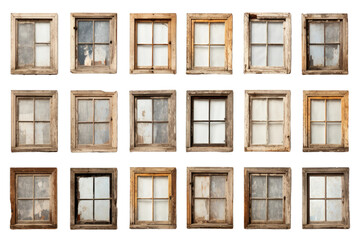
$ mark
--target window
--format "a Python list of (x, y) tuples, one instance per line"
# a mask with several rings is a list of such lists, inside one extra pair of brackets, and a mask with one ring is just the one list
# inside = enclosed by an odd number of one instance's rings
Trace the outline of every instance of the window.
[(348, 91), (304, 91), (304, 143), (303, 150), (304, 152), (313, 151), (336, 151), (341, 152), (348, 151), (349, 147), (348, 138)]
[(199, 168), (187, 167), (187, 228), (233, 228), (233, 168)]
[(302, 14), (302, 70), (303, 74), (348, 74), (348, 23), (347, 14)]
[(117, 69), (117, 55), (116, 57), (117, 49), (117, 13), (71, 13), (71, 73), (116, 73)]
[(71, 91), (71, 146), (72, 152), (89, 152), (93, 151), (104, 152), (113, 152), (117, 151), (117, 92), (89, 91)]
[(227, 74), (232, 74), (232, 14), (187, 14), (187, 74), (206, 74), (210, 73)]
[(11, 130), (12, 134), (11, 147), (12, 152), (46, 152), (57, 151), (58, 147), (57, 130), (58, 125), (57, 124), (58, 119), (57, 114), (58, 103), (57, 100), (57, 91), (36, 91), (26, 90), (24, 91), (14, 90), (11, 92), (12, 110), (12, 125)]
[(291, 71), (291, 17), (290, 13), (245, 13), (244, 18), (245, 29), (244, 30), (244, 37), (245, 47), (244, 51), (245, 61), (245, 73), (285, 73), (289, 74)]
[(176, 168), (131, 168), (130, 171), (131, 178), (130, 187), (130, 205), (131, 209), (130, 214), (130, 228), (145, 228), (168, 229), (176, 229)]
[(57, 228), (57, 168), (10, 168), (10, 187), (11, 209), (11, 223), (10, 225), (11, 229), (46, 229)]
[(245, 168), (244, 189), (244, 197), (245, 211), (244, 218), (245, 228), (252, 229), (250, 228), (261, 229), (289, 229), (291, 220), (291, 168)]
[(176, 151), (176, 90), (169, 91), (130, 91), (130, 107), (131, 111), (130, 116), (130, 126), (131, 130), (130, 137), (130, 151)]
[(266, 91), (245, 91), (245, 151), (290, 151), (290, 91), (264, 90)]
[(348, 229), (350, 226), (349, 211), (349, 168), (303, 168), (303, 228), (309, 229), (324, 228), (341, 228)]
[(130, 73), (176, 73), (176, 14), (130, 14)]
[(58, 32), (57, 14), (37, 13), (39, 14), (19, 13), (12, 13), (11, 16), (11, 69), (11, 74), (58, 74), (58, 58), (57, 54)]
[(233, 91), (187, 91), (187, 130), (186, 143), (187, 151), (210, 151), (231, 152), (233, 148)]
[(115, 168), (71, 168), (71, 229), (117, 229), (117, 169)]

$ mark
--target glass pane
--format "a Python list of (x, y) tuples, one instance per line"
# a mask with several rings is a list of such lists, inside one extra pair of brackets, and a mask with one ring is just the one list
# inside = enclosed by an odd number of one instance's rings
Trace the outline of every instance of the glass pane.
[(225, 63), (225, 47), (223, 46), (210, 46), (210, 67), (224, 67)]
[(34, 144), (34, 127), (33, 123), (27, 123), (21, 122), (23, 123), (19, 123), (19, 143), (20, 145), (27, 144)]
[(50, 136), (50, 123), (35, 123), (35, 144), (49, 144), (51, 143)]
[(140, 177), (140, 175), (137, 179), (138, 183), (137, 184), (137, 197), (140, 198), (152, 198), (152, 177)]
[(328, 176), (327, 179), (327, 190), (326, 192), (327, 198), (342, 198), (342, 177), (338, 176)]
[(79, 184), (78, 188), (79, 196), (80, 199), (88, 199), (93, 198), (93, 177), (80, 177), (78, 180), (78, 184)]
[(91, 21), (79, 21), (78, 24), (78, 42), (81, 43), (92, 43), (93, 41), (93, 22)]
[(50, 196), (50, 177), (35, 177), (35, 198), (49, 198)]
[(168, 119), (168, 99), (154, 99), (154, 120), (157, 121), (167, 121)]
[(17, 219), (20, 220), (33, 220), (33, 201), (31, 200), (18, 200), (17, 203)]
[(311, 121), (325, 121), (325, 100), (311, 100)]
[(225, 120), (226, 106), (226, 100), (224, 99), (211, 99), (210, 102), (210, 120)]
[(110, 138), (110, 125), (107, 123), (96, 123), (95, 126), (95, 144), (109, 144)]
[(208, 207), (209, 201), (206, 199), (195, 199), (194, 202), (194, 221), (197, 222), (201, 222), (208, 221), (209, 219), (209, 205)]
[(19, 176), (17, 179), (17, 197), (20, 198), (32, 198), (33, 196), (33, 178), (32, 176), (28, 177), (23, 176)]
[(79, 45), (78, 48), (78, 64), (84, 66), (91, 66), (93, 61), (93, 46), (91, 45)]
[(137, 43), (140, 44), (151, 44), (152, 42), (152, 23), (150, 22), (145, 22), (141, 23), (137, 23)]
[(324, 198), (325, 196), (325, 177), (319, 176), (311, 176), (310, 179), (310, 198)]
[(310, 200), (310, 221), (325, 221), (325, 200)]
[(325, 144), (325, 123), (311, 123), (311, 144)]
[(153, 58), (154, 66), (168, 66), (168, 45), (154, 45), (154, 50), (153, 48), (154, 53)]
[(207, 46), (195, 46), (194, 62), (194, 66), (197, 67), (209, 67), (209, 47)]
[(310, 51), (309, 62), (310, 66), (312, 66), (319, 67), (324, 66), (324, 46), (311, 45), (310, 47)]
[(283, 178), (280, 176), (268, 176), (268, 197), (271, 198), (282, 198), (283, 196), (282, 185), (283, 187)]
[(19, 121), (33, 121), (34, 117), (34, 111), (33, 100), (20, 100), (18, 101), (19, 113)]
[(92, 121), (93, 119), (93, 109), (92, 100), (78, 100), (78, 121)]
[(95, 100), (95, 120), (96, 122), (101, 121), (109, 121), (110, 115), (110, 109), (109, 111), (110, 105), (110, 101), (108, 100)]
[(35, 120), (38, 121), (50, 121), (50, 100), (46, 100), (48, 99), (44, 100), (35, 100)]
[(341, 100), (327, 100), (327, 121), (341, 121)]
[(137, 126), (137, 143), (140, 144), (152, 144), (152, 124), (150, 123), (138, 123)]
[(110, 63), (110, 58), (109, 45), (95, 45), (95, 65), (101, 65), (108, 66)]
[(211, 123), (210, 124), (210, 143), (215, 144), (225, 144), (225, 133), (226, 129), (224, 121), (223, 123), (218, 122), (218, 123), (213, 122)]
[(106, 177), (95, 177), (95, 198), (110, 198), (110, 177), (104, 176)]
[(253, 145), (260, 144), (265, 144), (267, 143), (266, 136), (266, 124), (264, 123), (252, 123), (251, 128), (251, 144), (255, 144)]
[(283, 218), (283, 201), (281, 200), (269, 200), (268, 203), (268, 220), (282, 220)]
[(206, 176), (196, 176), (195, 179), (195, 188), (194, 192), (195, 198), (199, 197), (200, 198), (207, 198), (209, 197), (210, 185), (210, 177)]
[(91, 200), (80, 200), (78, 204), (78, 210), (77, 215), (78, 213), (77, 220), (84, 221), (92, 221), (93, 219), (93, 201)]
[(50, 65), (50, 46), (48, 45), (37, 45), (36, 48), (36, 53), (35, 66), (40, 67), (49, 67)]
[(137, 50), (137, 66), (152, 66), (152, 46), (146, 45), (138, 45)]
[(168, 221), (168, 209), (169, 203), (168, 205), (168, 200), (154, 200), (154, 221)]
[(168, 123), (154, 123), (154, 143), (157, 144), (164, 144), (168, 143)]
[(268, 66), (273, 66), (277, 67), (284, 66), (283, 55), (283, 46), (268, 46)]
[(140, 121), (152, 121), (152, 100), (150, 99), (137, 99), (137, 120)]
[(211, 176), (211, 192), (210, 194), (212, 198), (225, 198), (226, 186), (226, 176)]
[(266, 198), (266, 187), (267, 189), (266, 182), (266, 177), (264, 176), (251, 176), (251, 198)]
[(95, 42), (98, 43), (109, 43), (110, 41), (110, 25), (109, 21), (95, 21)]
[[(193, 116), (194, 114), (193, 120), (209, 120), (209, 100), (207, 99), (200, 99), (196, 100), (193, 100)], [(216, 112), (218, 112), (217, 110)], [(216, 108), (216, 105), (215, 106)]]
[(20, 66), (24, 66), (33, 65), (34, 63), (34, 52), (33, 47), (19, 47), (18, 50), (18, 65)]
[(40, 23), (35, 23), (35, 35), (36, 43), (49, 43), (50, 41), (50, 23), (45, 23), (38, 22)]
[(35, 213), (34, 211), (35, 216), (35, 220), (46, 221), (47, 221), (51, 218), (49, 218), (50, 214), (50, 201), (48, 200), (35, 200)]
[(210, 44), (225, 44), (225, 23), (210, 23)]
[(266, 66), (266, 46), (251, 46), (251, 66)]
[(274, 145), (282, 145), (283, 143), (283, 138), (284, 140), (283, 133), (283, 124), (275, 123), (269, 123), (269, 143), (267, 144)]
[(328, 23), (325, 25), (325, 29), (326, 43), (337, 43), (339, 42), (340, 28), (340, 23)]
[(327, 144), (341, 144), (341, 123), (327, 123)]
[(273, 43), (282, 44), (283, 42), (283, 32), (284, 26), (283, 28), (283, 23), (273, 22), (268, 22), (268, 43)]
[(267, 120), (267, 101), (264, 99), (253, 99), (251, 102), (251, 119), (254, 120)]
[(252, 200), (251, 203), (251, 220), (266, 220), (266, 200)]
[(110, 221), (110, 200), (95, 200), (95, 216), (94, 216), (96, 221)]
[(283, 99), (269, 99), (269, 120), (283, 120), (284, 118), (284, 112), (283, 108), (284, 102), (283, 104)]
[(209, 42), (209, 24), (207, 23), (196, 23), (194, 24), (195, 26), (195, 44), (208, 44)]
[(327, 221), (342, 221), (342, 200), (327, 200)]
[(310, 32), (310, 43), (324, 43), (324, 24), (322, 23), (311, 23), (309, 24)]
[(152, 221), (152, 200), (143, 199), (139, 199), (138, 202), (138, 221)]
[(328, 44), (325, 48), (325, 65), (328, 66), (338, 66), (339, 64), (339, 45), (334, 45), (330, 46)]
[(209, 142), (209, 124), (207, 123), (203, 123), (195, 122), (197, 123), (193, 123), (193, 143), (196, 144), (208, 144)]
[(168, 190), (169, 186), (168, 181), (168, 177), (166, 176), (164, 177), (154, 177), (154, 198), (168, 198), (169, 196)]
[(78, 124), (78, 144), (92, 144), (93, 142), (93, 124)]
[(225, 219), (226, 207), (226, 203), (225, 199), (211, 199), (210, 202), (210, 220), (224, 221)]
[(168, 23), (154, 23), (154, 44), (168, 44)]
[(266, 23), (264, 22), (252, 22), (251, 25), (251, 43), (266, 43)]
[(34, 27), (32, 23), (20, 23), (22, 24), (18, 24), (18, 43), (19, 47), (27, 46), (28, 47), (32, 47), (34, 44)]

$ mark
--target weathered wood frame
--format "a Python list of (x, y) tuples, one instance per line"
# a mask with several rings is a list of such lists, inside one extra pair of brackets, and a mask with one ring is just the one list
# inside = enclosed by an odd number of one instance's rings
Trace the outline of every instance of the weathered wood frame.
[[(148, 91), (129, 91), (130, 105), (130, 152), (156, 152), (160, 151), (167, 152), (176, 152), (176, 90), (156, 90), (154, 91), (150, 90)], [(137, 98), (157, 98), (160, 97), (168, 97), (168, 144), (147, 144), (137, 145), (136, 140), (137, 136), (136, 129), (136, 114), (137, 110), (136, 101)]]
[[(348, 131), (349, 111), (349, 99), (348, 101), (349, 91), (303, 91), (303, 112), (304, 110), (303, 119), (303, 152), (345, 152), (349, 151)], [(311, 144), (311, 125), (310, 121), (311, 117), (311, 99), (318, 99), (322, 100), (331, 99), (336, 99), (341, 100), (341, 145), (329, 144)]]
[[(11, 152), (56, 152), (58, 149), (58, 94), (56, 90), (11, 90), (11, 106), (12, 104), (11, 113)], [(50, 100), (50, 144), (35, 144), (27, 146), (18, 144), (18, 98), (49, 98)]]
[[(58, 15), (55, 13), (12, 13), (11, 16), (11, 74), (37, 75), (56, 75), (58, 72)], [(18, 68), (17, 64), (18, 60), (17, 52), (18, 46), (18, 21), (30, 21), (32, 22), (43, 21), (45, 20), (50, 22), (50, 67), (32, 67)]]
[[(70, 16), (70, 71), (73, 73), (111, 73), (113, 74), (117, 72), (117, 13), (71, 13)], [(109, 66), (86, 66), (82, 67), (78, 65), (77, 60), (77, 53), (78, 49), (77, 38), (77, 19), (90, 19), (94, 20), (101, 19), (108, 19), (110, 23), (110, 35), (109, 44), (110, 62)]]
[[(162, 73), (167, 74), (176, 74), (176, 13), (139, 13), (137, 14), (130, 14), (130, 73), (137, 74), (142, 74), (140, 73), (149, 74), (158, 74)], [(169, 63), (167, 67), (156, 67), (152, 66), (148, 67), (137, 67), (137, 30), (136, 23), (143, 21), (147, 22), (168, 21), (168, 63)]]
[[(302, 196), (303, 200), (302, 213), (302, 223), (303, 229), (349, 229), (350, 227), (349, 199), (349, 168), (303, 168), (302, 173), (303, 178), (302, 187)], [(322, 176), (333, 175), (337, 175), (342, 176), (343, 181), (342, 182), (343, 201), (342, 206), (342, 210), (343, 218), (342, 222), (332, 222), (326, 221), (328, 222), (311, 223), (309, 220), (309, 208), (308, 204), (309, 196), (309, 177), (314, 175)]]
[[(317, 74), (348, 74), (348, 18), (347, 14), (302, 14), (302, 75)], [(340, 21), (340, 31), (339, 38), (340, 43), (339, 50), (340, 50), (339, 55), (339, 68), (333, 68), (319, 67), (316, 69), (310, 69), (309, 66), (309, 59), (308, 61), (309, 52), (308, 48), (309, 40), (308, 25), (309, 21), (325, 21), (323, 22), (331, 21)]]
[[(249, 152), (254, 151), (284, 152), (289, 152), (291, 147), (291, 129), (290, 125), (291, 117), (290, 103), (291, 93), (289, 90), (245, 90), (245, 118), (244, 127), (245, 125), (244, 134), (244, 150)], [(283, 122), (283, 145), (251, 145), (251, 101), (256, 98), (261, 99), (283, 99), (283, 109), (284, 113)], [(269, 111), (269, 107), (267, 103), (268, 112)], [(267, 124), (269, 122), (267, 119)]]
[[(70, 228), (74, 230), (75, 229), (117, 229), (117, 168), (71, 168), (70, 171)], [(76, 223), (76, 215), (77, 209), (76, 211), (78, 191), (76, 181), (76, 177), (80, 175), (83, 176), (90, 175), (88, 176), (100, 175), (98, 176), (105, 175), (110, 176), (110, 184), (111, 212), (110, 216), (111, 220), (108, 224), (104, 223), (93, 223), (89, 224), (83, 223)]]
[[(11, 215), (10, 228), (13, 229), (57, 229), (57, 168), (10, 168), (10, 193), (11, 211)], [(45, 174), (50, 175), (50, 217), (48, 223), (42, 222), (36, 223), (36, 221), (32, 223), (17, 223), (17, 198), (16, 193), (17, 185), (17, 181), (16, 179), (17, 175), (28, 175), (35, 175), (39, 174), (40, 175)]]
[[(233, 18), (232, 14), (216, 13), (187, 13), (187, 52), (186, 74), (232, 74), (232, 54), (233, 22)], [(225, 22), (225, 62), (224, 67), (194, 67), (194, 41), (195, 37), (194, 32), (194, 22), (203, 22), (207, 23), (214, 22), (220, 22)]]
[[(130, 228), (133, 229), (176, 229), (176, 168), (150, 167), (131, 167), (130, 170)], [(168, 184), (169, 202), (169, 206), (168, 211), (169, 221), (137, 221), (137, 177), (139, 176), (152, 176), (150, 177), (159, 176), (168, 176), (169, 186)]]
[[(118, 97), (117, 92), (106, 92), (98, 90), (82, 90), (78, 91), (71, 91), (71, 152), (117, 152), (117, 118), (118, 116), (117, 111), (117, 107)], [(82, 145), (78, 144), (78, 129), (77, 131), (78, 121), (77, 102), (79, 98), (84, 99), (108, 99), (110, 102), (110, 118), (109, 122), (110, 126), (110, 139), (108, 144), (101, 144), (97, 145), (87, 144)]]
[[(244, 168), (244, 229), (289, 229), (291, 228), (291, 168)], [(251, 175), (282, 176), (283, 180), (283, 221), (275, 221), (269, 222), (263, 221), (251, 222), (251, 204), (250, 200), (251, 190)]]
[[(291, 13), (245, 13), (244, 16), (244, 73), (255, 73), (259, 74), (266, 73), (277, 73), (290, 74), (291, 70)], [(251, 35), (251, 22), (255, 21), (278, 22), (283, 22), (283, 29), (284, 27), (283, 36), (283, 43), (281, 44), (283, 47), (283, 56), (284, 66), (280, 67), (268, 66), (251, 66), (251, 45), (250, 41)], [(268, 43), (265, 44), (268, 46)]]
[[(233, 167), (188, 167), (187, 170), (187, 187), (186, 185), (187, 191), (187, 228), (226, 228), (230, 229), (233, 228)], [(201, 175), (205, 174), (208, 176), (222, 174), (227, 176), (226, 195), (226, 214), (224, 223), (193, 223), (193, 214), (194, 210), (193, 203), (193, 188), (194, 184), (192, 180), (193, 180), (194, 175)]]
[[(186, 110), (186, 151), (189, 152), (232, 152), (233, 150), (233, 90), (195, 90), (193, 91), (187, 91)], [(192, 143), (192, 115), (193, 109), (192, 98), (195, 97), (209, 97), (207, 98), (226, 97), (226, 117), (225, 122), (226, 126), (225, 131), (225, 136), (226, 142), (223, 147), (216, 144), (213, 147), (210, 143), (205, 146), (194, 146)]]

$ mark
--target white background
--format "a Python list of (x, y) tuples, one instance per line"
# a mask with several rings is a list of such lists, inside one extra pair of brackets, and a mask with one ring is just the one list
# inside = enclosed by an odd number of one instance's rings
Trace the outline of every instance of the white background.
[[(0, 17), (1, 28), (0, 47), (0, 82), (2, 115), (0, 119), (1, 132), (0, 157), (1, 196), (0, 203), (0, 239), (106, 239), (111, 237), (118, 239), (220, 239), (226, 237), (233, 239), (303, 239), (307, 238), (314, 239), (354, 239), (360, 232), (360, 213), (359, 196), (360, 171), (359, 167), (360, 139), (357, 135), (359, 131), (360, 112), (358, 106), (360, 91), (358, 84), (360, 73), (358, 55), (360, 48), (358, 41), (360, 37), (357, 1), (343, 0), (316, 1), (312, 0), (291, 1), (287, 0), (257, 0), (247, 1), (225, 0), (209, 0), (205, 1), (187, 0), (176, 1), (144, 0), (123, 1), (117, 0), (86, 1), (34, 0), (5, 0), (1, 2)], [(10, 74), (10, 13), (26, 13), (58, 13), (59, 21), (59, 74), (54, 76), (16, 76)], [(186, 91), (197, 89), (234, 90), (234, 151), (230, 153), (185, 153)], [(243, 167), (292, 167), (292, 189), (291, 230), (244, 230), (243, 225)], [(290, 12), (292, 20), (292, 74), (254, 75), (243, 75), (243, 20), (244, 12)], [(58, 167), (58, 230), (10, 230), (9, 172), (11, 167)], [(187, 166), (221, 166), (234, 168), (234, 228), (229, 230), (192, 230), (186, 228), (186, 170)], [(150, 90), (177, 89), (177, 153), (129, 153), (129, 90)], [(70, 153), (70, 90), (93, 90), (118, 91), (119, 96), (118, 105), (119, 112), (118, 129), (118, 153)], [(350, 230), (302, 230), (302, 178), (301, 173), (302, 167), (350, 167)], [(177, 167), (177, 230), (129, 230), (129, 170), (131, 166), (144, 167)], [(10, 146), (11, 107), (10, 90), (58, 90), (59, 98), (58, 153), (11, 153)], [(118, 230), (70, 230), (70, 167), (118, 167)], [(301, 71), (301, 13), (349, 13), (349, 75), (339, 76), (302, 76)], [(291, 90), (291, 153), (245, 153), (243, 149), (244, 141), (244, 90), (256, 90), (278, 89)], [(302, 142), (303, 90), (350, 90), (350, 118), (349, 137), (350, 149), (349, 153), (302, 153)], [(70, 12), (118, 12), (118, 63), (117, 74), (110, 75), (98, 74), (70, 74)], [(177, 13), (177, 75), (129, 75), (129, 13)], [(190, 13), (233, 13), (233, 75), (186, 75), (186, 15)]]

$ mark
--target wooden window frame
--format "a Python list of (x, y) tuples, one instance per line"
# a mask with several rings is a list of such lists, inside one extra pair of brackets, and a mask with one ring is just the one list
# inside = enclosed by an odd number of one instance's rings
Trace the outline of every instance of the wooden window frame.
[[(58, 72), (58, 15), (55, 13), (12, 13), (11, 16), (11, 74), (37, 75), (56, 75)], [(17, 53), (18, 31), (17, 23), (20, 21), (29, 21), (36, 22), (45, 20), (50, 22), (50, 67), (31, 67), (19, 68), (17, 65), (18, 60)]]
[[(291, 117), (290, 102), (291, 92), (288, 90), (245, 90), (245, 121), (244, 125), (245, 127), (244, 134), (245, 138), (244, 142), (245, 144), (244, 149), (246, 152), (257, 151), (282, 152), (289, 152), (291, 147), (290, 138), (291, 140), (291, 129), (290, 125)], [(284, 105), (283, 109), (284, 113), (283, 124), (283, 145), (252, 145), (251, 142), (251, 100), (255, 98), (264, 98), (268, 99), (275, 98), (280, 98), (284, 99)], [(269, 122), (267, 119), (267, 125)]]
[[(244, 168), (244, 229), (289, 229), (291, 228), (291, 168)], [(279, 176), (281, 175), (283, 178), (283, 222), (277, 221), (270, 222), (264, 221), (258, 221), (255, 223), (251, 223), (251, 201), (250, 197), (251, 193), (251, 175)]]
[[(11, 215), (10, 228), (13, 229), (57, 229), (57, 168), (10, 168), (10, 193), (11, 211)], [(35, 219), (33, 223), (22, 223), (17, 221), (17, 209), (16, 205), (17, 199), (16, 191), (17, 187), (17, 183), (16, 179), (17, 175), (45, 175), (43, 174), (50, 175), (50, 186), (49, 184), (50, 190), (50, 216), (48, 222), (42, 222), (36, 223)]]
[[(233, 90), (195, 90), (193, 91), (187, 91), (186, 119), (186, 151), (189, 152), (233, 152)], [(197, 97), (212, 98), (222, 97), (226, 98), (226, 117), (225, 122), (226, 126), (225, 133), (225, 138), (226, 142), (224, 145), (216, 144), (205, 144), (208, 146), (197, 146), (192, 144), (192, 115), (193, 110), (192, 101), (193, 97)]]
[[(233, 167), (188, 167), (187, 170), (187, 229), (194, 228), (215, 228), (232, 229), (233, 227)], [(227, 175), (227, 188), (228, 192), (226, 192), (226, 210), (227, 214), (226, 214), (224, 223), (193, 223), (193, 191), (192, 189), (194, 184), (193, 179), (195, 175), (205, 175), (209, 176), (218, 174)]]
[[(71, 13), (70, 18), (70, 33), (71, 37), (70, 50), (71, 59), (70, 64), (70, 69), (72, 73), (104, 73), (115, 74), (117, 71), (117, 13)], [(93, 20), (108, 19), (110, 26), (109, 35), (110, 41), (109, 45), (110, 61), (109, 66), (79, 66), (77, 62), (77, 51), (78, 47), (77, 38), (77, 21), (80, 19), (89, 19)]]
[[(117, 106), (118, 97), (117, 92), (106, 92), (98, 90), (80, 90), (78, 91), (71, 91), (71, 152), (115, 152), (117, 151)], [(109, 132), (110, 136), (109, 144), (97, 144), (99, 145), (91, 144), (78, 144), (77, 137), (78, 139), (77, 128), (77, 98), (86, 99), (86, 98), (93, 99), (109, 99), (110, 103), (110, 122), (109, 120), (110, 128)]]
[[(186, 73), (189, 74), (232, 74), (232, 59), (233, 25), (233, 18), (232, 14), (218, 13), (187, 13), (187, 54)], [(225, 22), (225, 62), (224, 67), (194, 67), (194, 39), (194, 22), (220, 22)]]
[[(347, 91), (303, 91), (303, 110), (304, 108), (303, 123), (304, 128), (303, 131), (303, 152), (345, 152), (349, 151), (348, 131), (349, 111), (349, 104), (348, 100), (349, 92)], [(341, 99), (341, 110), (342, 140), (340, 145), (330, 144), (311, 144), (311, 123), (310, 125), (311, 110), (310, 109), (311, 99)]]
[[(349, 168), (303, 168), (302, 173), (303, 178), (302, 187), (303, 206), (302, 207), (302, 221), (303, 229), (350, 229), (349, 200)], [(342, 207), (343, 221), (341, 222), (332, 222), (326, 221), (318, 223), (311, 223), (309, 219), (308, 205), (309, 195), (308, 193), (309, 189), (309, 180), (308, 182), (309, 177), (314, 175), (323, 176), (333, 175), (338, 176), (343, 176), (342, 187), (343, 197), (342, 195), (343, 203)]]
[[(176, 229), (176, 168), (152, 167), (131, 167), (130, 170), (130, 228), (133, 229)], [(168, 176), (169, 186), (169, 211), (168, 213), (169, 221), (137, 221), (137, 200), (136, 202), (137, 195), (137, 175), (148, 176)]]
[[(72, 230), (77, 229), (117, 229), (117, 168), (70, 168), (70, 198), (71, 196), (70, 205), (71, 212), (70, 215), (70, 227)], [(77, 190), (77, 176), (110, 176), (110, 196), (111, 204), (110, 206), (111, 210), (110, 219), (111, 219), (109, 223), (77, 223), (76, 219), (77, 205), (77, 196), (79, 196)]]
[[(266, 73), (275, 73), (290, 74), (291, 70), (291, 13), (245, 13), (244, 16), (244, 73), (255, 73), (259, 74)], [(251, 45), (250, 41), (251, 35), (251, 25), (250, 27), (252, 21), (256, 21), (277, 22), (282, 21), (284, 25), (283, 38), (283, 52), (284, 52), (283, 56), (284, 66), (280, 67), (268, 66), (251, 66)], [(268, 43), (265, 44), (268, 46)]]
[[(319, 74), (348, 74), (348, 14), (302, 14), (302, 75)], [(341, 22), (339, 37), (340, 37), (339, 50), (340, 48), (339, 59), (339, 68), (333, 68), (319, 67), (310, 69), (309, 64), (308, 55), (308, 46), (309, 42), (308, 21), (325, 21), (323, 22), (331, 21), (335, 21), (333, 20)]]
[[(130, 73), (133, 74), (153, 74), (151, 73), (158, 74), (162, 73), (167, 74), (176, 74), (176, 13), (139, 13), (137, 14), (130, 14)], [(156, 22), (158, 21), (162, 22), (164, 21), (168, 22), (168, 35), (169, 39), (168, 44), (168, 67), (158, 67), (154, 66), (146, 67), (137, 67), (137, 28), (136, 26), (137, 22)]]
[[(58, 152), (58, 94), (56, 90), (11, 90), (11, 106), (12, 104), (11, 113), (11, 152)], [(18, 98), (49, 98), (50, 100), (50, 144), (35, 144), (27, 146), (28, 145), (19, 145), (18, 140)], [(35, 119), (33, 122), (36, 123)]]
[[(130, 99), (130, 151), (133, 152), (176, 152), (176, 90), (163, 90), (153, 91), (149, 91), (130, 91), (129, 95)], [(168, 97), (168, 144), (146, 144), (138, 145), (136, 139), (136, 116), (137, 112), (136, 101), (137, 98), (156, 98), (159, 97)]]

